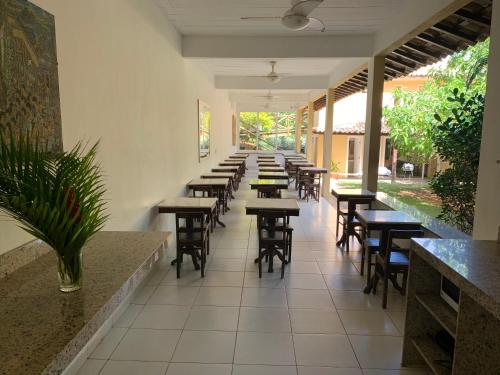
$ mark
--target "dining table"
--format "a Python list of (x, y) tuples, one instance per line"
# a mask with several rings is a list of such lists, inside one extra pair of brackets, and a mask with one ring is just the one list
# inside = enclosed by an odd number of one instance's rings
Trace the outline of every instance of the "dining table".
[(263, 166), (259, 166), (259, 173), (262, 172), (285, 172), (285, 168), (283, 167), (273, 167)]
[[(416, 219), (409, 215), (403, 212), (395, 210), (377, 210), (355, 209), (355, 216), (363, 227), (365, 231), (380, 231), (379, 247), (384, 250), (387, 246), (388, 240), (388, 234), (390, 230), (417, 230), (421, 229), (422, 224), (420, 220)], [(373, 290), (375, 273), (369, 280), (367, 277), (367, 284), (363, 292), (367, 294)]]
[[(212, 220), (214, 220), (213, 213), (216, 209), (218, 202), (217, 198), (207, 197), (172, 197), (162, 200), (157, 206), (159, 214), (196, 213), (201, 212), (208, 216), (212, 226)], [(195, 269), (199, 269), (199, 265), (196, 258), (193, 258), (193, 262)], [(171, 263), (172, 265), (176, 264), (176, 258)]]
[(281, 164), (274, 162), (270, 163), (272, 162), (264, 162), (262, 163), (258, 163), (259, 168), (262, 167), (280, 167)]
[[(270, 212), (274, 212), (278, 211), (283, 212), (288, 219), (292, 216), (300, 216), (300, 208), (296, 199), (292, 199), (284, 198), (286, 199), (276, 198), (256, 198), (247, 200), (245, 205), (246, 215), (258, 215), (266, 211)], [(272, 260), (269, 260), (269, 272), (273, 272), (273, 264)], [(258, 261), (258, 257), (254, 261), (256, 264)]]
[(229, 208), (227, 204), (227, 199), (226, 195), (229, 187), (230, 179), (221, 179), (217, 178), (213, 179), (197, 178), (199, 179), (194, 179), (187, 183), (187, 188), (193, 191), (193, 197), (196, 193), (196, 191), (215, 191), (218, 197), (217, 208), (215, 218), (215, 222), (225, 228), (225, 224), (220, 221), (220, 217), (221, 207), (222, 205), (222, 213), (228, 212)]
[(337, 199), (337, 231), (339, 226), (338, 221), (341, 213), (340, 202), (347, 202), (347, 216), (341, 238), (336, 243), (337, 246), (346, 246), (346, 251), (349, 251), (349, 238), (352, 234), (362, 244), (362, 239), (358, 233), (354, 229), (353, 223), (357, 206), (361, 204), (366, 204), (370, 205), (376, 197), (376, 193), (366, 189), (333, 188), (330, 193)]
[(252, 179), (248, 182), (252, 190), (257, 190), (259, 194), (263, 194), (269, 198), (281, 198), (281, 189), (288, 189), (288, 181), (280, 179)]
[(237, 190), (237, 186), (235, 182), (235, 174), (231, 172), (209, 172), (201, 175), (200, 178), (207, 179), (229, 179), (229, 191), (231, 199), (234, 199), (233, 191)]
[(258, 178), (261, 179), (283, 179), (288, 181), (289, 177), (288, 173), (279, 171), (261, 171), (259, 170), (258, 174)]

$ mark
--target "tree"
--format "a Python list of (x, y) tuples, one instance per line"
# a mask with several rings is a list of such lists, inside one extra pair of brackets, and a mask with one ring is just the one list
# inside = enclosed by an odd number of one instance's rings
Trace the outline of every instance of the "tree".
[(435, 151), (433, 146), (434, 114), (438, 113), (442, 119), (453, 115), (452, 111), (456, 104), (448, 99), (456, 88), (461, 92), (467, 91), (469, 94), (478, 93), (484, 94), (486, 85), (486, 69), (489, 46), (489, 38), (465, 50), (453, 54), (445, 61), (429, 71), (430, 80), (424, 84), (420, 90), (415, 92), (397, 88), (394, 92), (394, 107), (384, 107), (384, 117), (390, 132), (391, 138), (401, 157), (413, 163), (427, 163)]
[(471, 233), (474, 219), (475, 197), (479, 164), (481, 137), (484, 107), (484, 95), (480, 93), (461, 92), (456, 88), (448, 99), (452, 106), (452, 115), (443, 120), (439, 114), (435, 114), (436, 124), (433, 133), (433, 144), (441, 158), (450, 163), (450, 168), (436, 174), (431, 181), (430, 185), (434, 192), (441, 198), (442, 208), (439, 218), (457, 227), (466, 233)]
[(396, 104), (393, 108), (384, 107), (384, 115), (387, 125), (390, 130), (390, 137), (400, 156), (411, 162), (418, 164), (426, 164), (434, 153), (431, 136), (434, 111), (432, 110), (435, 105), (435, 101), (430, 89), (425, 87), (421, 91), (411, 92), (406, 90), (398, 89), (394, 90), (394, 100)]

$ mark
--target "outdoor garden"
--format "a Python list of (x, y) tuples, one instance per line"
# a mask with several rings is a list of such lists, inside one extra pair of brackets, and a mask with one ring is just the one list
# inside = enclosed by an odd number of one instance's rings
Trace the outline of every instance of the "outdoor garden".
[[(380, 179), (378, 189), (407, 203), (468, 233), (472, 231), (480, 149), (489, 45), (489, 39), (453, 55), (432, 67), (426, 74), (430, 77), (419, 91), (409, 91), (397, 88), (394, 93), (394, 106), (384, 108), (384, 118), (390, 130), (391, 141), (398, 160), (418, 165), (423, 169), (436, 157), (444, 167), (428, 180), (398, 178), (400, 171), (393, 162), (393, 179)], [(349, 187), (360, 187), (360, 181), (352, 180), (338, 180), (337, 184)]]

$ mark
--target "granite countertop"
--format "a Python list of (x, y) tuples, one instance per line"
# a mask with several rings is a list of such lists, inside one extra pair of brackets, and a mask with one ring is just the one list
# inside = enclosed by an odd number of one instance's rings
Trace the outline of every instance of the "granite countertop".
[[(51, 251), (0, 280), (0, 374), (40, 374), (48, 366), (70, 345), (77, 346), (73, 340), (96, 315), (102, 313), (103, 306), (108, 306), (109, 302), (146, 262), (162, 248), (170, 234), (163, 232), (98, 232), (83, 249), (84, 272), (82, 289), (72, 293), (59, 292), (55, 252)], [(93, 334), (100, 327), (92, 327), (88, 334)]]
[(467, 239), (439, 239), (420, 238), (412, 240), (412, 250), (454, 283), (464, 292), (493, 314), (496, 318), (500, 320), (500, 243), (495, 241), (483, 241)]

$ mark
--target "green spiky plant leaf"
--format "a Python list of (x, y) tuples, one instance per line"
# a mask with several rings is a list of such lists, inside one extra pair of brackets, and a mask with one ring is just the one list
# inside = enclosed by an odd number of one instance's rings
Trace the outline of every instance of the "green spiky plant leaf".
[[(20, 227), (37, 238), (41, 239), (55, 250), (59, 258), (66, 266), (70, 272), (76, 273), (81, 272), (80, 267), (72, 267), (86, 241), (102, 228), (107, 218), (103, 196), (105, 192), (100, 167), (96, 162), (97, 143), (87, 151), (79, 142), (72, 150), (55, 155), (49, 152), (38, 142), (38, 138), (28, 131), (15, 136), (11, 130), (2, 130), (0, 134), (0, 209), (7, 215), (19, 222)], [(76, 274), (72, 277), (80, 277)]]

